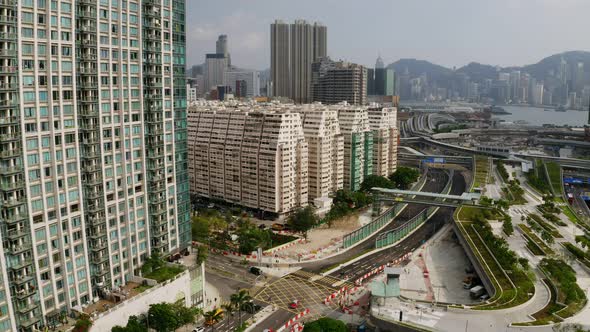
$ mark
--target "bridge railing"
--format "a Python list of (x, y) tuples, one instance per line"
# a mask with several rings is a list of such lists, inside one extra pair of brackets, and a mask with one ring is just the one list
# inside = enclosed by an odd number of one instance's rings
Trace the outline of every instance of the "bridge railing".
[[(384, 226), (392, 220), (407, 204), (396, 204), (382, 213), (380, 213), (381, 207), (381, 201), (375, 199), (373, 203), (373, 210), (376, 217), (369, 223), (350, 233), (346, 234), (343, 238), (343, 248), (348, 248), (365, 239)], [(422, 188), (425, 184), (427, 179), (426, 175), (420, 177), (420, 179), (412, 188), (413, 190)]]
[[(378, 234), (375, 243), (375, 248), (380, 248), (397, 243), (415, 229), (422, 225), (426, 221), (437, 211), (438, 207), (434, 206), (430, 206), (422, 211), (417, 215), (395, 229)], [(444, 194), (449, 194), (453, 183), (454, 170), (451, 170), (449, 174), (449, 179), (442, 192)], [(445, 199), (438, 198), (437, 201), (442, 201)]]

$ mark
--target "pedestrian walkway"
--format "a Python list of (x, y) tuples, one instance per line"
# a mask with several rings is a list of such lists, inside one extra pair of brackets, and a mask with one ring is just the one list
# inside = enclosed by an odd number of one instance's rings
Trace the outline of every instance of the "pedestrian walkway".
[(222, 299), (219, 291), (215, 286), (210, 283), (206, 281), (205, 283), (204, 298), (205, 303), (204, 306), (204, 311), (209, 311), (214, 309), (220, 307), (221, 303), (229, 299)]

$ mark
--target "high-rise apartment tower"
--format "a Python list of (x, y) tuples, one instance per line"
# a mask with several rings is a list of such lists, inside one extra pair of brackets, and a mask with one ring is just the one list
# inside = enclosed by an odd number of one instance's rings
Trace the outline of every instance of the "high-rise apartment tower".
[(297, 103), (305, 103), (311, 101), (311, 66), (314, 61), (327, 55), (327, 27), (318, 23), (311, 24), (303, 20), (297, 20), (291, 24), (284, 23), (283, 21), (277, 20), (271, 26), (271, 79), (273, 83), (274, 96), (287, 97), (292, 99)]
[(145, 258), (155, 251), (164, 255), (186, 249), (190, 243), (190, 231), (186, 141), (185, 28), (185, 1), (101, 1), (71, 0), (25, 1), (0, 1), (0, 31), (4, 32), (0, 45), (0, 237), (3, 241), (0, 252), (0, 331), (31, 331), (58, 319), (59, 313), (88, 303), (138, 274)]

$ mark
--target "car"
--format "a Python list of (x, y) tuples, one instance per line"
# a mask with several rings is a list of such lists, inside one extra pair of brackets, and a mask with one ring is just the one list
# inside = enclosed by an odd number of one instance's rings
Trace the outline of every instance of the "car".
[(294, 300), (289, 304), (289, 308), (293, 309), (297, 309), (299, 305), (299, 301), (296, 299)]
[(196, 326), (198, 327), (194, 327), (192, 330), (192, 332), (203, 332), (205, 331), (205, 327), (201, 326)]
[(261, 224), (257, 227), (262, 230), (266, 229), (267, 226), (265, 224)]
[(258, 276), (262, 275), (262, 271), (261, 269), (257, 267), (252, 266), (249, 268), (249, 272), (253, 274)]
[(242, 303), (241, 310), (246, 312), (250, 314), (254, 314), (259, 311), (262, 307), (252, 301), (250, 301), (243, 304)]
[(271, 230), (278, 231), (282, 231), (284, 229), (284, 225), (279, 223), (273, 223), (271, 227), (273, 229)]

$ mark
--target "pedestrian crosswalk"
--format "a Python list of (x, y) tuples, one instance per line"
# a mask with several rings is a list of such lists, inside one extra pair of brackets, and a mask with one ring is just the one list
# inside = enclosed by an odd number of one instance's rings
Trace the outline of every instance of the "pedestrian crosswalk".
[(352, 288), (355, 286), (352, 283), (335, 277), (329, 276), (324, 276), (303, 270), (299, 270), (292, 273), (292, 275), (297, 277), (329, 287), (334, 288), (339, 288), (343, 287)]

